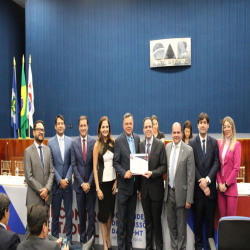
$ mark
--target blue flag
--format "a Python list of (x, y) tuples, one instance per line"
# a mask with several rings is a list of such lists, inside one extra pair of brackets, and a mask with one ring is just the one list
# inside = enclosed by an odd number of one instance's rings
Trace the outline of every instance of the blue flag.
[(18, 121), (19, 115), (19, 108), (17, 96), (16, 76), (15, 72), (15, 68), (13, 65), (13, 75), (12, 90), (11, 107), (11, 126), (13, 127), (14, 133), (14, 138), (18, 138), (19, 120)]

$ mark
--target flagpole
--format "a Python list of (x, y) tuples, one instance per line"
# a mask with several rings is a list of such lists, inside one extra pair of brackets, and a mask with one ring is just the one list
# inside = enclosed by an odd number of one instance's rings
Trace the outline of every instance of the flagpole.
[[(23, 54), (22, 60), (22, 64), (24, 67), (24, 63), (25, 59), (24, 61), (24, 56)], [(20, 139), (22, 139), (21, 134), (19, 138)], [(21, 123), (21, 120), (20, 118), (20, 122)], [(22, 125), (20, 124), (20, 126)], [(21, 112), (20, 113), (21, 115)], [(18, 131), (19, 133), (19, 130)]]
[[(16, 81), (16, 64), (15, 57), (13, 57), (13, 63), (15, 71), (15, 83)], [(18, 139), (20, 137), (19, 128), (18, 129)], [(19, 118), (18, 116), (17, 119)]]
[[(29, 134), (28, 138), (30, 138), (30, 123), (28, 119), (29, 124), (28, 128), (29, 126)], [(31, 55), (29, 55), (29, 65), (31, 65)], [(28, 77), (28, 82), (29, 80), (29, 75)], [(28, 106), (27, 108), (29, 108)], [(29, 82), (28, 83), (29, 85)], [(27, 97), (28, 99), (28, 96)]]
[[(24, 69), (25, 58), (24, 57), (24, 53), (22, 59), (22, 65)], [(24, 102), (23, 105), (25, 105)], [(26, 138), (27, 140), (27, 135)], [(20, 139), (22, 139), (21, 137)], [(26, 98), (27, 98), (27, 97), (26, 96)], [(25, 132), (25, 134), (26, 134), (26, 133)]]

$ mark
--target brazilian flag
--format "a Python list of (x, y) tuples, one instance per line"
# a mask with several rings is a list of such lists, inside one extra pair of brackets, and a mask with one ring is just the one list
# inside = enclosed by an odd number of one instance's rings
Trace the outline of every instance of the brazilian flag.
[(21, 116), (20, 127), (20, 131), (21, 137), (25, 139), (26, 137), (26, 131), (28, 128), (27, 110), (27, 94), (26, 83), (24, 69), (24, 62), (22, 65), (22, 70), (21, 87)]

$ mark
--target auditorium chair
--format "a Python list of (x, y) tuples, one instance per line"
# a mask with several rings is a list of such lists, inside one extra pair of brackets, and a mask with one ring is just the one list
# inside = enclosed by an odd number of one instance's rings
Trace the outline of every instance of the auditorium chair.
[[(209, 239), (209, 243), (211, 250), (245, 250), (250, 249), (250, 218), (246, 217), (236, 216), (230, 216), (226, 217), (222, 217), (219, 221), (218, 226), (218, 240), (217, 249), (215, 245), (214, 239), (210, 238)], [(250, 208), (245, 208), (248, 209)]]
[(237, 182), (241, 183), (245, 183), (245, 166), (241, 166), (240, 169), (240, 170), (237, 177)]
[(9, 161), (1, 160), (1, 174), (2, 176), (4, 172), (7, 174), (11, 174), (11, 161)]
[(17, 166), (19, 170), (19, 176), (24, 176), (24, 170), (23, 161), (15, 161), (15, 170)]

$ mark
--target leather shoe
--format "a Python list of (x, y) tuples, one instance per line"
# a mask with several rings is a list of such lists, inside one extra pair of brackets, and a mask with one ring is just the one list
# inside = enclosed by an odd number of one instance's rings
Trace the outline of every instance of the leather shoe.
[(82, 250), (94, 250), (95, 249), (93, 245), (92, 245), (94, 240), (94, 236), (92, 235), (91, 239), (87, 242), (82, 245)]

